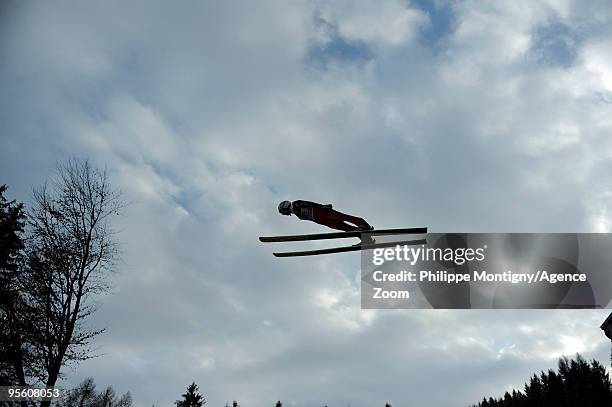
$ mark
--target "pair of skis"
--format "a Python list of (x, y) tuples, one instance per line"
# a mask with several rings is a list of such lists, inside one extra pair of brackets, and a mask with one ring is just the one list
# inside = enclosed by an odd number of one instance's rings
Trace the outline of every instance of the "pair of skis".
[[(275, 236), (269, 236), (259, 237), (259, 241), (267, 243), (272, 242), (288, 242), (317, 240), (361, 237), (362, 235), (379, 236), (417, 234), (427, 234), (427, 227), (420, 228), (384, 229), (376, 230), (353, 231), (343, 232), (335, 232), (314, 234)], [(294, 257), (338, 253), (365, 250), (380, 248), (391, 247), (399, 245), (411, 245), (426, 244), (426, 239), (414, 239), (410, 240), (368, 244), (360, 244), (302, 251), (280, 252), (274, 252), (273, 255), (277, 257)]]

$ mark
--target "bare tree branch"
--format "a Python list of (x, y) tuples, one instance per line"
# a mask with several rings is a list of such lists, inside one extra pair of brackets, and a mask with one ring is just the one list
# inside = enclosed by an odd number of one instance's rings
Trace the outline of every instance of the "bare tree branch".
[(34, 191), (34, 204), (29, 214), (29, 238), (27, 242), (27, 271), (22, 286), (25, 300), (35, 311), (36, 317), (31, 328), (31, 347), (36, 365), (37, 380), (47, 385), (54, 385), (59, 377), (63, 366), (93, 357), (91, 350), (92, 340), (104, 330), (87, 328), (85, 323), (95, 310), (91, 300), (93, 295), (109, 291), (108, 274), (113, 272), (119, 253), (111, 220), (124, 208), (119, 191), (112, 189), (106, 171), (93, 168), (88, 161), (71, 159), (58, 165), (58, 175)]

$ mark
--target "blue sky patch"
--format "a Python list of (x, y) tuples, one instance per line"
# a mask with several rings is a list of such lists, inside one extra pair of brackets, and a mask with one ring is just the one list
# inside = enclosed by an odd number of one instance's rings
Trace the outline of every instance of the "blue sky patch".
[(547, 23), (537, 28), (533, 33), (533, 43), (531, 51), (536, 57), (538, 62), (547, 65), (567, 68), (573, 65), (576, 59), (578, 46), (580, 42), (580, 37), (571, 27), (557, 20), (552, 20)]
[(411, 3), (428, 14), (430, 23), (423, 27), (421, 34), (422, 36), (422, 41), (429, 47), (435, 47), (438, 43), (452, 32), (454, 19), (452, 10), (449, 3), (438, 3), (432, 0), (413, 0)]
[(306, 61), (322, 69), (326, 69), (330, 63), (363, 63), (373, 58), (373, 52), (365, 43), (357, 41), (351, 41), (343, 37), (339, 34), (337, 25), (324, 19), (320, 16), (315, 16), (315, 24), (328, 35), (329, 39), (326, 43), (320, 44), (313, 44), (308, 51), (306, 57)]

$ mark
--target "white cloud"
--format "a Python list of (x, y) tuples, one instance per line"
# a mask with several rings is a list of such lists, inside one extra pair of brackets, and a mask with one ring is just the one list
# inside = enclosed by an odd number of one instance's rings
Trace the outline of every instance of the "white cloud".
[(403, 2), (392, 0), (387, 0), (381, 2), (373, 3), (365, 1), (351, 1), (328, 4), (323, 13), (324, 18), (336, 23), (338, 27), (339, 34), (352, 41), (361, 41), (376, 46), (398, 46), (413, 40), (423, 26), (428, 23), (428, 18), (426, 13)]
[(612, 48), (608, 41), (601, 40), (591, 44), (585, 48), (583, 52), (584, 66), (587, 72), (593, 75), (598, 82), (594, 87), (598, 87), (607, 92), (612, 92)]

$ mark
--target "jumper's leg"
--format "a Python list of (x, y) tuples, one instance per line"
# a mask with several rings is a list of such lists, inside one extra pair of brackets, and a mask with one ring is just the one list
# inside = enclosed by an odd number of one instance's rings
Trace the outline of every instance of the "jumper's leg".
[(344, 222), (340, 220), (326, 217), (320, 218), (315, 217), (315, 222), (328, 227), (334, 229), (345, 231), (353, 231), (358, 229), (357, 227)]
[(332, 228), (344, 231), (366, 230), (373, 229), (364, 219), (339, 212), (332, 209), (317, 209), (313, 213), (315, 222)]
[(353, 224), (359, 229), (372, 229), (371, 225), (370, 225), (362, 218), (353, 216), (339, 212), (336, 212), (337, 216), (339, 216), (343, 221), (348, 222)]

